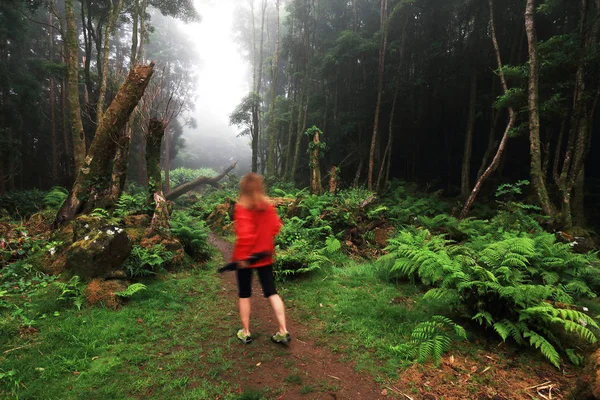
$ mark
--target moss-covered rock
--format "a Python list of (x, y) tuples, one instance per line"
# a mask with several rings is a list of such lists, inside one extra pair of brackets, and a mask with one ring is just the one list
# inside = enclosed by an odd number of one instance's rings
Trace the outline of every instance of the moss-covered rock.
[(120, 270), (122, 264), (131, 252), (132, 244), (124, 229), (108, 224), (104, 219), (96, 217), (82, 216), (75, 221), (74, 234), (74, 241), (67, 251), (65, 267), (67, 271), (84, 279), (103, 278), (112, 276), (116, 270)]

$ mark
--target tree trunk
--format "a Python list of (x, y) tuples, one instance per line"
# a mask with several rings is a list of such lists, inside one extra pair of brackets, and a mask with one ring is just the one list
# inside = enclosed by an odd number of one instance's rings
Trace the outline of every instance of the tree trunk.
[(576, 226), (582, 227), (586, 225), (585, 214), (585, 205), (584, 201), (585, 189), (585, 168), (581, 168), (579, 173), (575, 182), (573, 199), (572, 206), (572, 212), (575, 224)]
[(141, 63), (145, 62), (144, 57), (144, 44), (146, 33), (146, 25), (145, 18), (147, 7), (148, 0), (142, 0), (141, 10), (139, 10), (139, 24), (140, 28), (139, 33), (139, 38), (138, 51), (136, 59), (136, 63)]
[(232, 170), (237, 166), (237, 160), (236, 162), (223, 171), (219, 176), (213, 178), (205, 177), (199, 177), (194, 180), (181, 185), (175, 188), (167, 194), (166, 199), (169, 200), (173, 200), (201, 185), (210, 185), (214, 187), (219, 188), (218, 182), (222, 179)]
[(475, 127), (476, 111), (477, 80), (477, 76), (474, 69), (471, 76), (470, 93), (469, 110), (467, 124), (467, 129), (465, 138), (461, 176), (461, 192), (463, 199), (467, 199), (471, 191), (470, 183), (471, 163), (472, 151), (473, 135)]
[(141, 186), (147, 186), (148, 184), (147, 169), (146, 171), (144, 167), (146, 166), (145, 161), (146, 147), (146, 143), (147, 139), (142, 129), (139, 129), (138, 134), (138, 141), (137, 161), (138, 183)]
[(353, 188), (358, 188), (360, 181), (360, 179), (364, 162), (363, 161), (362, 157), (361, 157), (355, 176), (353, 182)]
[(165, 131), (165, 124), (160, 120), (154, 118), (149, 121), (147, 140), (146, 160), (149, 183), (148, 189), (149, 195), (149, 203), (154, 205), (154, 212), (151, 223), (151, 229), (154, 231), (166, 231), (170, 228), (167, 202), (163, 193), (162, 188), (161, 166), (160, 162), (161, 156), (161, 147), (162, 141)]
[(113, 162), (111, 182), (111, 187), (110, 202), (115, 203), (119, 198), (124, 190), (127, 177), (127, 171), (129, 158), (130, 144), (130, 131), (126, 126), (118, 139), (117, 147)]
[(382, 35), (379, 52), (378, 84), (377, 89), (377, 100), (375, 112), (373, 131), (369, 155), (368, 176), (368, 189), (373, 191), (373, 181), (374, 165), (375, 149), (377, 141), (377, 137), (382, 94), (385, 65), (385, 55), (387, 47), (387, 12), (388, 0), (381, 0), (381, 5), (380, 24)]
[(113, 1), (115, 0), (111, 0), (110, 5), (110, 12), (109, 20), (106, 26), (104, 34), (103, 54), (101, 74), (100, 77), (100, 85), (97, 105), (96, 114), (97, 121), (101, 121), (104, 110), (104, 104), (107, 86), (108, 69), (110, 49), (110, 38), (121, 9), (123, 0), (119, 0), (119, 1), (115, 8)]
[(393, 124), (395, 112), (399, 90), (399, 83), (397, 83), (392, 104), (390, 115), (389, 125), (388, 132), (388, 139), (381, 164), (377, 180), (376, 191), (379, 192), (381, 180), (383, 175), (384, 169), (386, 166), (386, 157), (388, 161), (387, 164), (389, 169), (391, 157), (393, 138)]
[(320, 152), (321, 148), (320, 135), (322, 132), (318, 129), (314, 129), (314, 134), (312, 140), (312, 150), (309, 161), (311, 173), (311, 193), (316, 194), (322, 194), (323, 190), (321, 182), (320, 161)]
[(276, 92), (278, 80), (279, 68), (279, 53), (280, 31), (280, 19), (279, 14), (280, 4), (280, 0), (276, 0), (276, 12), (277, 16), (276, 33), (275, 63), (272, 74), (271, 101), (270, 107), (268, 128), (269, 130), (269, 140), (267, 158), (267, 176), (276, 176), (275, 146), (277, 138), (274, 113), (275, 113)]
[(309, 101), (310, 99), (310, 95), (307, 95), (306, 103), (304, 107), (304, 114), (303, 118), (302, 127), (297, 133), (296, 141), (295, 146), (294, 156), (291, 170), (290, 171), (290, 180), (293, 181), (296, 173), (298, 162), (301, 143), (302, 138), (304, 133), (306, 129), (308, 110)]
[(542, 167), (540, 141), (540, 132), (539, 99), (538, 94), (539, 88), (537, 38), (535, 27), (534, 17), (536, 9), (536, 0), (527, 0), (525, 15), (525, 25), (527, 37), (529, 53), (529, 85), (528, 96), (529, 118), (529, 129), (531, 164), (531, 175), (533, 187), (543, 210), (546, 215), (552, 218), (556, 216), (556, 211), (550, 200), (546, 187), (546, 179), (542, 174)]
[[(559, 186), (562, 198), (561, 206), (561, 215), (562, 221), (566, 228), (571, 228), (573, 224), (572, 210), (576, 206), (571, 204), (571, 200), (573, 189), (579, 179), (582, 188), (584, 176), (580, 176), (583, 169), (591, 136), (591, 127), (596, 101), (591, 99), (587, 93), (585, 80), (586, 72), (586, 57), (588, 44), (592, 46), (596, 45), (598, 32), (597, 25), (600, 18), (600, 8), (597, 11), (597, 20), (589, 31), (591, 35), (587, 36), (587, 17), (590, 5), (588, 0), (581, 0), (580, 9), (581, 13), (579, 24), (580, 44), (574, 92), (573, 112), (567, 148), (565, 153), (562, 171), (559, 180)], [(577, 212), (583, 216), (582, 209)], [(600, 7), (600, 0), (596, 5)], [(584, 203), (581, 201), (581, 208)]]
[(139, 0), (135, 0), (133, 5), (132, 16), (132, 42), (130, 58), (130, 68), (133, 68), (137, 62), (136, 58), (137, 54), (138, 38), (138, 31), (139, 9)]
[(66, 116), (67, 100), (67, 93), (65, 79), (61, 79), (61, 113), (64, 155), (65, 165), (64, 163), (65, 174), (64, 178), (65, 186), (69, 186), (72, 182), (71, 183), (70, 179), (72, 175), (71, 160), (71, 155), (69, 143), (69, 135)]
[[(57, 144), (56, 125), (55, 110), (56, 106), (55, 89), (55, 83), (54, 76), (51, 74), (49, 81), (49, 94), (50, 116), (51, 138), (51, 143), (52, 165), (51, 167), (53, 184), (57, 184), (58, 180), (58, 151)], [(48, 15), (49, 35), (49, 59), (50, 63), (54, 63), (54, 33), (52, 13), (50, 11)]]
[(330, 172), (329, 189), (329, 193), (331, 194), (335, 194), (337, 190), (338, 182), (338, 178), (337, 173), (338, 175), (338, 170), (336, 166), (333, 166)]
[[(265, 16), (267, 4), (265, 0), (263, 0), (262, 5), (261, 23), (260, 48), (258, 58), (254, 57), (255, 64), (254, 67), (254, 89), (259, 99), (261, 98), (263, 63), (264, 37)], [(252, 111), (252, 122), (253, 126), (252, 133), (252, 172), (258, 173), (258, 164), (260, 133), (261, 132), (260, 125), (260, 113), (259, 115), (260, 102), (253, 104)], [(254, 31), (254, 16), (253, 18), (253, 33)]]
[(304, 110), (303, 101), (304, 91), (302, 86), (300, 89), (300, 98), (297, 105), (298, 111), (296, 122), (296, 145), (292, 147), (293, 134), (290, 135), (290, 144), (288, 150), (288, 159), (286, 168), (285, 181), (293, 181), (294, 177), (294, 174), (292, 174), (292, 169), (294, 168), (293, 161), (295, 157), (295, 149), (298, 145), (298, 132), (302, 132), (302, 114)]
[(83, 166), (86, 155), (86, 146), (85, 137), (81, 115), (81, 111), (79, 97), (78, 72), (78, 48), (77, 31), (74, 17), (73, 0), (65, 0), (66, 26), (66, 33), (65, 48), (67, 68), (68, 84), (68, 99), (72, 140), (73, 144), (74, 164), (75, 170), (77, 175)]
[(55, 224), (63, 224), (71, 220), (82, 211), (89, 211), (96, 207), (101, 206), (107, 207), (111, 205), (109, 201), (110, 191), (106, 187), (110, 181), (111, 175), (110, 167), (115, 155), (117, 146), (115, 138), (119, 137), (128, 120), (129, 116), (141, 98), (153, 72), (154, 63), (147, 66), (137, 66), (132, 69), (124, 83), (104, 115), (99, 124), (84, 165), (78, 172), (75, 182), (67, 199), (58, 212), (56, 218)]
[[(487, 179), (498, 167), (502, 158), (510, 133), (516, 121), (516, 114), (511, 106), (508, 108), (509, 120), (495, 155), (490, 164), (479, 178), (464, 205), (460, 215), (460, 219), (466, 218), (483, 184)], [(494, 7), (493, 0), (488, 0), (490, 12), (490, 29), (495, 52), (496, 60), (498, 68), (498, 72), (504, 93), (508, 92), (507, 82), (503, 71), (503, 67), (500, 50), (496, 34), (494, 12)]]
[(168, 128), (165, 133), (165, 156), (164, 169), (165, 173), (164, 192), (169, 194), (170, 190), (170, 135)]

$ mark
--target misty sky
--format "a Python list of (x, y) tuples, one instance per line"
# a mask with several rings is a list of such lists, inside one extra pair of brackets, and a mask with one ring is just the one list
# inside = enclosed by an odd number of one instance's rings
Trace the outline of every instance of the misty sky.
[(220, 158), (215, 162), (222, 165), (210, 165), (214, 168), (225, 167), (229, 159), (237, 159), (242, 165), (250, 156), (249, 137), (236, 138), (238, 129), (229, 125), (228, 116), (249, 91), (249, 83), (246, 78), (249, 66), (240, 53), (238, 44), (233, 40), (234, 14), (236, 4), (241, 0), (195, 0), (195, 6), (202, 18), (200, 23), (185, 24), (178, 21), (180, 29), (194, 39), (197, 53), (201, 62), (198, 73), (197, 92), (194, 99), (195, 109), (191, 114), (197, 120), (197, 129), (186, 128), (184, 135), (188, 149), (202, 148), (203, 155), (207, 153)]

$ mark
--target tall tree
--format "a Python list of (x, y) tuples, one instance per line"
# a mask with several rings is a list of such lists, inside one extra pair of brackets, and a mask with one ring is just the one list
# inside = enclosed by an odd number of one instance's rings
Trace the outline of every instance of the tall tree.
[(86, 154), (86, 143), (85, 136), (81, 114), (81, 109), (79, 97), (79, 83), (78, 74), (79, 68), (78, 55), (79, 47), (77, 37), (77, 29), (74, 15), (73, 0), (65, 0), (65, 8), (66, 32), (65, 49), (67, 68), (68, 84), (67, 89), (71, 131), (72, 147), (73, 151), (75, 171), (79, 171), (83, 167)]
[(546, 178), (542, 172), (540, 137), (539, 96), (539, 77), (538, 73), (539, 67), (537, 43), (537, 37), (535, 25), (536, 0), (526, 0), (525, 19), (525, 24), (528, 44), (529, 66), (528, 102), (529, 114), (529, 135), (530, 145), (531, 167), (530, 171), (534, 190), (542, 208), (546, 214), (551, 217), (555, 217), (556, 211), (550, 200), (546, 186)]
[(378, 70), (377, 91), (377, 97), (371, 142), (369, 155), (368, 174), (368, 189), (373, 191), (373, 176), (375, 165), (375, 151), (377, 143), (377, 138), (379, 123), (382, 95), (385, 66), (385, 56), (387, 49), (387, 31), (388, 0), (380, 0), (380, 5), (381, 9), (380, 14), (380, 26), (381, 34), (379, 52)]
[(279, 60), (280, 28), (280, 0), (275, 0), (276, 6), (276, 14), (277, 18), (276, 27), (276, 37), (275, 60), (272, 70), (271, 97), (271, 101), (269, 113), (269, 123), (268, 121), (269, 136), (267, 162), (267, 172), (268, 176), (276, 176), (276, 159), (275, 149), (277, 138), (277, 134), (275, 124), (275, 102), (279, 71)]

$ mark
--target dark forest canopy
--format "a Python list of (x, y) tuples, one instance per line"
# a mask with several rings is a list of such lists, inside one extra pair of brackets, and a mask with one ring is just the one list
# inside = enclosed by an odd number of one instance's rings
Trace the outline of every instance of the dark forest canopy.
[[(252, 141), (253, 169), (307, 186), (313, 153), (305, 132), (314, 125), (320, 129), (322, 181), (336, 165), (343, 185), (361, 184), (382, 191), (391, 178), (420, 182), (433, 190), (442, 189), (447, 196), (460, 196), (461, 208), (482, 175), (481, 196), (492, 194), (499, 184), (529, 179), (531, 200), (562, 225), (585, 225), (589, 218), (597, 218), (600, 192), (600, 170), (596, 161), (600, 148), (592, 137), (598, 130), (600, 0), (299, 0), (277, 1), (251, 0), (238, 3), (236, 37), (251, 66), (249, 94), (230, 119)], [(62, 33), (67, 26), (63, 1), (48, 5), (14, 0), (0, 4), (0, 191), (69, 184), (74, 180), (75, 122), (68, 111), (68, 70)], [(131, 65), (146, 60), (157, 61), (156, 75), (131, 124), (128, 179), (146, 185), (144, 158), (146, 122), (151, 115), (171, 120), (169, 154), (163, 161), (173, 160), (184, 143), (178, 139), (187, 123), (180, 110), (193, 107), (187, 96), (193, 85), (193, 56), (186, 51), (185, 40), (159, 19), (161, 13), (186, 21), (199, 19), (190, 1), (65, 1), (74, 7), (77, 38), (78, 93), (81, 121), (88, 147), (94, 134), (97, 117), (112, 99)]]
[[(593, 207), (598, 198), (600, 170), (594, 161), (600, 149), (591, 138), (597, 130), (597, 100), (600, 93), (598, 47), (600, 1), (453, 0), (311, 1), (287, 1), (281, 15), (281, 31), (277, 36), (277, 16), (271, 1), (266, 10), (265, 31), (261, 33), (263, 1), (255, 0), (252, 7), (241, 7), (239, 37), (262, 82), (255, 78), (254, 92), (259, 92), (262, 110), (257, 153), (260, 171), (308, 182), (308, 142), (301, 134), (314, 124), (324, 132), (322, 139), (328, 146), (322, 163), (326, 170), (338, 165), (345, 184), (363, 183), (380, 190), (389, 177), (415, 181), (467, 199), (477, 180), (491, 164), (500, 143), (504, 148), (482, 190), (491, 194), (500, 183), (528, 179), (532, 182), (532, 199), (548, 213), (569, 225), (573, 217), (583, 225), (583, 194), (586, 190), (587, 205)], [(240, 124), (240, 111), (252, 105), (243, 103), (231, 116), (243, 134), (252, 131), (252, 112), (248, 112), (245, 123)], [(276, 172), (267, 168), (271, 150), (279, 162)], [(273, 119), (275, 123), (277, 145), (270, 147)], [(297, 140), (300, 140), (300, 162), (294, 163)]]

